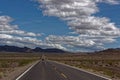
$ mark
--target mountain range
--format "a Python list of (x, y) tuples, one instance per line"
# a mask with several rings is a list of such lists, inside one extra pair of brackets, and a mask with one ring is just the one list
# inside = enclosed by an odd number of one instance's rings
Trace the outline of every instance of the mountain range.
[[(40, 53), (39, 52), (54, 53), (65, 53), (68, 52), (60, 49), (55, 48), (51, 48), (43, 49), (39, 47), (37, 47), (33, 49), (26, 47), (21, 47), (13, 46), (3, 45), (5, 46), (0, 46), (0, 52), (28, 52), (29, 53), (36, 52)], [(119, 54), (120, 52), (120, 48), (108, 48), (110, 49), (101, 50), (103, 51), (94, 52), (94, 53), (105, 54)], [(80, 51), (80, 53), (81, 53), (81, 52)]]
[(110, 48), (108, 49), (107, 49), (97, 52), (98, 54), (109, 55), (120, 55), (120, 48)]
[(0, 52), (44, 52), (53, 53), (51, 52), (59, 53), (63, 53), (66, 52), (60, 49), (55, 48), (51, 48), (43, 49), (39, 47), (37, 47), (33, 49), (26, 47), (21, 47), (13, 46), (3, 45), (5, 46), (0, 46)]

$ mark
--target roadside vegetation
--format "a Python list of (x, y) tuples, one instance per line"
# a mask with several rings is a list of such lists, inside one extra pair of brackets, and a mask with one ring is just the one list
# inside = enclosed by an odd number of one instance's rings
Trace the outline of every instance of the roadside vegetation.
[(89, 71), (95, 72), (95, 73), (109, 76), (110, 78), (119, 79), (120, 79), (120, 54), (115, 55), (111, 54), (113, 55), (109, 54), (109, 55), (100, 54), (66, 54), (62, 55), (57, 55), (55, 56), (47, 55), (49, 60), (52, 60), (60, 62), (73, 66), (80, 68), (85, 69)]
[(26, 53), (27, 54), (23, 53), (25, 54), (20, 53), (22, 54), (18, 53), (0, 53), (0, 80), (1, 80), (6, 77), (15, 70), (17, 69), (15, 68), (23, 67), (29, 64), (38, 60), (39, 60), (39, 56), (37, 55), (30, 54)]

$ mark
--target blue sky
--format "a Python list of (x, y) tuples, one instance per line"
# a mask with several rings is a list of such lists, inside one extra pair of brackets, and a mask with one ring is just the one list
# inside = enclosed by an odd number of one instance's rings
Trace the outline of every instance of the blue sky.
[[(38, 34), (40, 34), (40, 36), (23, 36), (13, 33), (15, 34), (8, 34), (7, 32), (7, 36), (18, 37), (24, 39), (25, 37), (29, 37), (30, 39), (35, 38), (33, 39), (39, 40), (38, 41), (40, 45), (30, 44), (33, 42), (31, 41), (29, 46), (32, 47), (34, 45), (33, 47), (35, 47), (37, 46), (45, 48), (50, 47), (57, 48), (74, 51), (79, 51), (100, 50), (105, 48), (114, 47), (120, 47), (120, 37), (119, 33), (120, 23), (120, 7), (119, 2), (116, 1), (118, 0), (106, 0), (102, 2), (93, 2), (97, 5), (94, 5), (92, 9), (99, 10), (99, 11), (88, 12), (89, 15), (85, 15), (87, 14), (87, 12), (86, 10), (84, 16), (86, 16), (89, 18), (94, 17), (94, 21), (95, 20), (97, 16), (99, 20), (100, 19), (104, 17), (108, 19), (110, 19), (111, 20), (105, 23), (107, 24), (103, 26), (107, 26), (108, 23), (113, 23), (116, 24), (111, 26), (113, 27), (118, 28), (115, 31), (110, 29), (112, 33), (113, 32), (118, 32), (114, 35), (110, 34), (106, 36), (100, 35), (96, 35), (96, 33), (91, 33), (87, 32), (83, 33), (84, 31), (82, 33), (83, 28), (81, 28), (81, 25), (77, 25), (77, 27), (74, 23), (78, 24), (79, 23), (83, 23), (85, 22), (77, 22), (71, 23), (72, 20), (63, 20), (69, 18), (73, 18), (73, 15), (68, 15), (70, 12), (69, 10), (68, 13), (64, 16), (65, 15), (61, 14), (67, 12), (67, 11), (64, 10), (68, 10), (68, 7), (61, 9), (64, 11), (65, 11), (58, 15), (59, 14), (54, 14), (54, 12), (50, 12), (51, 8), (47, 8), (47, 6), (51, 5), (56, 6), (56, 4), (51, 0), (51, 3), (46, 2), (43, 0), (44, 1), (38, 0), (39, 1), (23, 0), (0, 0), (0, 16), (8, 16), (13, 19), (12, 21), (8, 22), (6, 20), (6, 25), (10, 24), (9, 25), (9, 27), (12, 27), (12, 25), (17, 25), (19, 29), (18, 31), (24, 31), (27, 33), (31, 32), (37, 35)], [(5, 40), (9, 42), (0, 42), (1, 45), (7, 44), (10, 45), (13, 43), (18, 46), (18, 44), (18, 43), (21, 44), (22, 47), (23, 43), (22, 45), (23, 42), (26, 46), (25, 41), (20, 41), (17, 43), (17, 39), (12, 41), (11, 39), (3, 38), (0, 39), (1, 40), (5, 39)], [(71, 11), (72, 12), (76, 12), (77, 14), (74, 18), (73, 21), (78, 20), (78, 21), (81, 19), (77, 19), (76, 16), (80, 16), (81, 17), (81, 13), (79, 13), (73, 9), (73, 11)], [(100, 41), (101, 38), (99, 38), (99, 40), (95, 38), (93, 40), (93, 36), (96, 37), (100, 37), (102, 36), (102, 39), (106, 41), (104, 42)], [(56, 2), (58, 6), (59, 7), (61, 6), (61, 4), (57, 2), (60, 2), (56, 0), (55, 0)], [(64, 4), (64, 0), (62, 0), (64, 5), (70, 5), (66, 2)], [(54, 10), (58, 9), (56, 13), (60, 13), (58, 8), (57, 8)], [(108, 37), (109, 38), (108, 42), (107, 42), (106, 38)], [(92, 36), (90, 37), (82, 37), (84, 36)], [(80, 2), (77, 3), (84, 4), (85, 2), (82, 3)], [(75, 9), (77, 10), (84, 9), (82, 8), (78, 9)], [(95, 27), (100, 27), (97, 25), (95, 25)], [(44, 8), (39, 7), (39, 6), (43, 6)], [(85, 8), (90, 6), (82, 6), (85, 7)], [(98, 8), (99, 9), (94, 8), (94, 6)], [(2, 19), (4, 18), (0, 18), (2, 23)], [(89, 27), (89, 25), (88, 25), (84, 27)], [(1, 31), (1, 37), (3, 33)], [(76, 5), (79, 7), (79, 6), (82, 7), (80, 5)], [(92, 27), (90, 26), (91, 29), (89, 30), (92, 30)], [(76, 0), (72, 0), (75, 2), (76, 2)], [(68, 41), (71, 41), (69, 44)], [(82, 20), (86, 20), (85, 18)], [(100, 43), (102, 44), (98, 44), (98, 42)], [(88, 46), (84, 46), (87, 45), (88, 43)], [(47, 13), (44, 12), (47, 11)], [(105, 32), (107, 31), (103, 32), (106, 34)], [(5, 32), (4, 36), (6, 34)], [(63, 16), (65, 17), (61, 17), (62, 16)], [(91, 23), (93, 22), (88, 22)], [(102, 22), (97, 22), (100, 23)], [(15, 30), (17, 29), (12, 29)], [(13, 42), (15, 41), (16, 43)], [(79, 0), (81, 1), (83, 0)]]
[[(14, 22), (12, 23), (19, 25), (20, 28), (24, 30), (29, 31), (40, 33), (44, 33), (48, 35), (51, 34), (58, 34), (62, 35), (67, 33), (69, 30), (67, 26), (63, 20), (62, 22), (59, 18), (53, 17), (43, 16), (42, 11), (41, 9), (38, 9), (39, 4), (38, 6), (37, 2), (33, 2), (29, 0), (23, 0), (17, 1), (15, 0), (11, 1), (5, 0), (1, 0), (0, 3), (0, 9), (2, 13), (0, 14), (3, 15), (8, 15), (14, 19)], [(56, 31), (59, 30), (61, 31)]]

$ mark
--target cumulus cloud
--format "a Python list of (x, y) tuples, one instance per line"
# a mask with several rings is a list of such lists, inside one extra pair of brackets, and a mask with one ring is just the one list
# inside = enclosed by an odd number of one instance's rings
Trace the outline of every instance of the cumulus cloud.
[(39, 40), (35, 37), (41, 36), (41, 34), (37, 34), (32, 32), (27, 32), (19, 29), (18, 25), (13, 25), (10, 23), (14, 20), (11, 17), (7, 16), (0, 16), (0, 44), (21, 46), (34, 47), (39, 46), (45, 48), (51, 47), (53, 48), (57, 48), (65, 50), (74, 50), (78, 51), (82, 49), (93, 50), (97, 50), (104, 49), (104, 44), (109, 43), (115, 42), (116, 40), (116, 38), (120, 37), (120, 29), (116, 27), (115, 23), (110, 21), (110, 19), (106, 17), (97, 17), (93, 15), (99, 12), (99, 7), (98, 9), (97, 3), (106, 3), (114, 5), (118, 5), (120, 2), (119, 0), (37, 0), (40, 4), (40, 8), (44, 9), (43, 10), (43, 13), (44, 15), (53, 16), (60, 18), (62, 20), (66, 21), (69, 27), (69, 29), (71, 29), (74, 31), (70, 33), (75, 33), (79, 36), (69, 36), (71, 35), (65, 36), (49, 35), (44, 41), (40, 40)]
[(46, 39), (52, 43), (59, 44), (64, 44), (61, 46), (67, 45), (71, 46), (89, 47), (95, 46), (99, 48), (103, 46), (101, 45), (104, 45), (104, 43), (109, 43), (114, 42), (117, 37), (120, 37), (120, 29), (116, 27), (115, 23), (110, 21), (110, 19), (106, 17), (100, 17), (92, 16), (96, 13), (99, 12), (99, 8), (97, 7), (97, 3), (106, 3), (114, 5), (119, 4), (120, 2), (119, 0), (36, 0), (41, 4), (40, 6), (43, 10), (43, 14), (45, 15), (58, 17), (63, 20), (66, 21), (70, 29), (74, 30), (75, 31), (71, 33), (76, 33), (80, 35), (78, 36), (64, 36), (66, 37), (60, 36), (48, 36)]
[(27, 32), (19, 29), (18, 25), (13, 25), (9, 24), (14, 20), (10, 17), (8, 16), (0, 16), (0, 45), (9, 45), (23, 47), (28, 47), (32, 48), (36, 47), (49, 48), (57, 48), (66, 50), (67, 49), (63, 47), (59, 44), (52, 44), (45, 41), (43, 41), (37, 38), (38, 37), (40, 37), (43, 33), (42, 34), (38, 34), (31, 32)]
[(45, 15), (54, 16), (58, 17), (64, 20), (66, 20), (71, 29), (75, 30), (77, 33), (81, 34), (96, 35), (100, 36), (107, 35), (109, 36), (114, 35), (112, 36), (117, 35), (119, 36), (120, 34), (120, 29), (118, 29), (115, 25), (115, 23), (110, 22), (110, 20), (108, 18), (104, 17), (103, 18), (92, 16), (90, 15), (94, 14), (99, 11), (98, 6), (97, 8), (97, 3), (100, 2), (104, 2), (113, 4), (117, 3), (116, 4), (120, 2), (116, 0), (37, 0), (42, 3), (42, 7), (44, 11), (43, 11)]
[(112, 4), (119, 4), (120, 2), (119, 0), (95, 0), (98, 2), (104, 2)]
[[(30, 46), (29, 47), (34, 47), (39, 44), (41, 43), (41, 41), (36, 39), (37, 38), (26, 37), (22, 37), (16, 36), (5, 34), (0, 34), (1, 38), (0, 36), (0, 43), (3, 44), (3, 43), (9, 45), (22, 46), (27, 46), (28, 47), (28, 45), (32, 45)], [(13, 43), (14, 43), (14, 44), (13, 45)]]
[(36, 34), (32, 32), (26, 32), (22, 30), (19, 30), (18, 25), (12, 25), (9, 23), (13, 21), (13, 19), (11, 17), (7, 16), (0, 16), (0, 34), (3, 34), (1, 33), (6, 34), (13, 34), (23, 36), (32, 36), (30, 37), (34, 36), (32, 37), (39, 36), (40, 36), (40, 34)]
[(62, 36), (48, 35), (50, 36), (46, 37), (46, 41), (50, 44), (55, 44), (60, 45), (65, 48), (67, 48), (64, 50), (68, 50), (73, 51), (77, 48), (77, 51), (81, 51), (81, 49), (94, 50), (98, 50), (105, 49), (101, 46), (103, 45), (101, 41), (104, 41), (104, 37), (103, 40), (98, 39), (100, 38), (92, 37), (93, 38), (89, 37), (91, 38), (86, 37), (86, 38), (82, 36)]
[(75, 30), (76, 32), (83, 35), (83, 34), (86, 35), (86, 34), (89, 35), (104, 36), (120, 36), (120, 29), (115, 26), (115, 23), (111, 23), (109, 19), (104, 17), (102, 18), (92, 16), (88, 16), (90, 17), (87, 17), (79, 19), (77, 18), (69, 22), (68, 21), (68, 25), (72, 26), (71, 27), (71, 29)]
[(39, 40), (36, 38), (35, 37), (41, 36), (41, 34), (37, 34), (32, 32), (27, 32), (19, 29), (18, 26), (19, 25), (13, 25), (9, 24), (14, 20), (10, 17), (8, 16), (0, 16), (0, 44), (3, 45), (12, 45), (24, 47), (23, 46), (31, 47), (42, 46), (40, 45), (44, 46), (42, 45), (48, 46), (44, 44), (43, 44), (41, 40)]

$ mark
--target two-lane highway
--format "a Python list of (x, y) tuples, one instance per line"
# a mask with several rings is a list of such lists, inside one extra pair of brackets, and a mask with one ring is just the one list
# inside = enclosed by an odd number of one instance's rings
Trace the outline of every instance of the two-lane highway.
[(16, 79), (14, 80), (107, 80), (109, 79), (105, 78), (98, 76), (82, 71), (75, 69), (71, 67), (67, 66), (51, 61), (41, 61), (39, 62), (28, 71), (23, 75)]
[(41, 61), (32, 68), (25, 74), (19, 79), (17, 80), (64, 80), (64, 77), (60, 76), (60, 74), (55, 71), (57, 70), (53, 70), (55, 69), (51, 66), (53, 65), (51, 65), (46, 61)]

